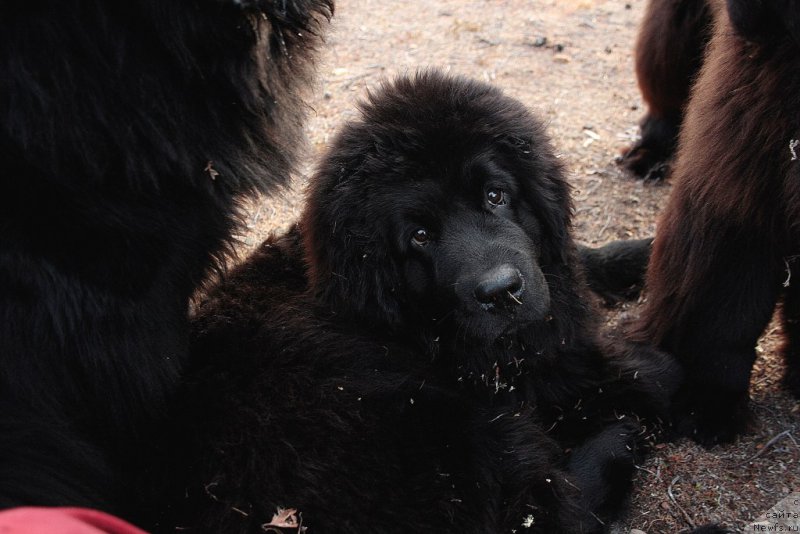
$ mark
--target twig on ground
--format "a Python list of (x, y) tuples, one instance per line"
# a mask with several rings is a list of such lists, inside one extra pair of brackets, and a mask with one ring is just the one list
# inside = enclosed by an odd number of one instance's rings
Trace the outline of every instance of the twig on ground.
[(675, 476), (672, 480), (667, 490), (668, 496), (670, 500), (682, 514), (685, 521), (692, 529), (696, 528), (696, 524), (683, 507), (679, 504), (677, 500), (674, 496), (672, 492), (672, 488), (680, 478), (680, 476)]
[(747, 461), (752, 461), (758, 458), (764, 454), (773, 446), (784, 437), (789, 436), (791, 437), (791, 429), (787, 429), (772, 438), (751, 457)]

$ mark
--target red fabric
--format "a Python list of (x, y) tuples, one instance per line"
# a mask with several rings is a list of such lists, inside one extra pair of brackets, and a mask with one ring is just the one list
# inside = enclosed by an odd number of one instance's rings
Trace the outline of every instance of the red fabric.
[(11, 509), (0, 512), (0, 534), (146, 534), (144, 531), (116, 517), (95, 510), (78, 508), (46, 508), (24, 507)]

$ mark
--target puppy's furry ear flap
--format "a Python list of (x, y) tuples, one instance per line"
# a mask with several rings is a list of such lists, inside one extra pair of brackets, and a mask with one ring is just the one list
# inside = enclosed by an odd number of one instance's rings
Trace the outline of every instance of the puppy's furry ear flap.
[(401, 315), (400, 291), (397, 285), (402, 279), (388, 246), (387, 236), (381, 235), (381, 229), (367, 212), (366, 199), (362, 199), (361, 185), (340, 176), (327, 176), (320, 174), (313, 180), (301, 226), (311, 289), (324, 304), (338, 314), (355, 317), (368, 324), (385, 326), (398, 323)]
[(571, 235), (572, 204), (570, 188), (564, 176), (563, 164), (555, 156), (543, 127), (535, 123), (537, 131), (529, 135), (504, 135), (496, 140), (498, 147), (507, 154), (514, 174), (519, 181), (525, 198), (538, 222), (543, 226), (543, 234), (546, 244), (542, 252), (546, 257), (542, 259), (549, 263), (566, 263), (573, 260), (570, 251), (574, 246)]

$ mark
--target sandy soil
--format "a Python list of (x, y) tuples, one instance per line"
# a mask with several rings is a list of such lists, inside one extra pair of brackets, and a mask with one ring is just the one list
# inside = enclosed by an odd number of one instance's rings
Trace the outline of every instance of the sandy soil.
[[(655, 232), (656, 215), (669, 194), (670, 184), (635, 181), (620, 171), (612, 160), (637, 134), (636, 124), (643, 110), (633, 74), (632, 48), (645, 0), (445, 0), (436, 1), (337, 0), (336, 14), (319, 74), (319, 86), (310, 102), (308, 173), (317, 154), (324, 150), (339, 124), (354, 116), (354, 103), (384, 78), (432, 65), (493, 83), (532, 108), (547, 121), (554, 142), (567, 163), (574, 189), (577, 237), (586, 244), (601, 244), (614, 239), (650, 236)], [(616, 530), (626, 532), (633, 527), (652, 534), (672, 532), (716, 520), (741, 529), (792, 491), (800, 490), (800, 405), (781, 392), (778, 384), (781, 368), (777, 352), (779, 328), (774, 325), (759, 346), (761, 356), (753, 377), (753, 405), (761, 425), (735, 444), (707, 451), (687, 442), (665, 445), (640, 468), (627, 517)], [(300, 215), (305, 175), (300, 175), (285, 195), (253, 203), (249, 212), (247, 233), (241, 237), (243, 254), (272, 231), (280, 231)], [(636, 304), (608, 312), (611, 326), (622, 317), (636, 313)]]

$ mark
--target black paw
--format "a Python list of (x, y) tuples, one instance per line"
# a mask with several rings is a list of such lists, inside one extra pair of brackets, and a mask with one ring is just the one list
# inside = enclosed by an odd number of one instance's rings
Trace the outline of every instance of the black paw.
[(645, 180), (662, 180), (666, 178), (671, 167), (668, 158), (660, 151), (653, 150), (638, 143), (632, 146), (621, 156), (616, 159), (617, 163), (631, 173), (635, 177)]
[(667, 179), (671, 171), (672, 166), (670, 160), (659, 162), (652, 166), (645, 174), (642, 178), (646, 181), (661, 181)]
[(630, 462), (634, 462), (637, 458), (638, 447), (640, 440), (644, 433), (644, 427), (632, 417), (626, 417), (620, 421), (606, 428), (591, 441), (593, 447), (601, 456), (607, 464), (619, 464), (626, 465)]
[(646, 270), (650, 255), (652, 239), (647, 239), (614, 241), (603, 246), (595, 248), (579, 245), (579, 253), (589, 287), (593, 292), (602, 297), (607, 305), (612, 305), (622, 300), (628, 300), (638, 297), (644, 282)]
[(709, 448), (717, 445), (731, 443), (740, 435), (749, 432), (753, 425), (753, 419), (746, 400), (732, 402), (726, 406), (721, 406), (717, 402), (705, 403), (697, 402), (690, 406), (685, 406), (679, 409), (674, 416), (674, 424), (676, 432), (682, 436), (688, 437), (704, 447)]
[(650, 180), (661, 180), (667, 177), (670, 169), (669, 163), (675, 150), (680, 127), (680, 115), (656, 118), (648, 114), (640, 122), (641, 138), (626, 151), (617, 161), (622, 166), (637, 177)]
[(634, 467), (637, 460), (637, 444), (643, 432), (642, 426), (632, 419), (626, 419), (609, 426), (583, 443), (572, 452), (568, 465), (568, 471), (582, 492), (583, 502), (587, 509), (592, 510), (600, 516), (606, 515), (613, 516), (620, 507), (630, 489)]

